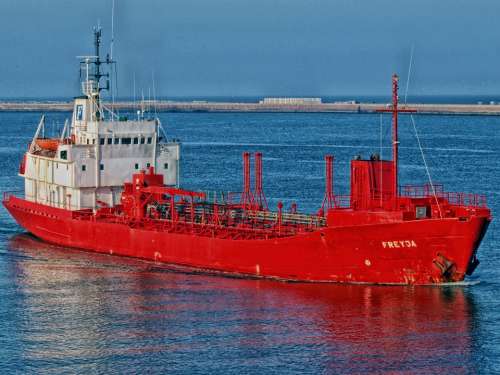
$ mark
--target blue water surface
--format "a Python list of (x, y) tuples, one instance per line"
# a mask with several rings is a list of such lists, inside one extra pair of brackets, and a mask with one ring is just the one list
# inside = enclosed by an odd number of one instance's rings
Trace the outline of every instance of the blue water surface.
[[(2, 208), (0, 215), (0, 363), (3, 373), (193, 373), (283, 374), (294, 373), (500, 373), (500, 262), (497, 254), (499, 223), (493, 221), (480, 249), (481, 265), (465, 285), (450, 287), (396, 287), (307, 284), (238, 279), (184, 272), (174, 268), (143, 261), (88, 253), (46, 244), (25, 233)], [(349, 193), (349, 161), (358, 153), (367, 158), (373, 151), (390, 158), (390, 118), (367, 114), (161, 113), (160, 117), (168, 137), (182, 140), (181, 185), (189, 189), (241, 191), (241, 154), (245, 151), (263, 151), (264, 186), (271, 208), (281, 199), (287, 208), (294, 200), (302, 211), (315, 212), (321, 204), (324, 186), (324, 154), (335, 154), (335, 189), (337, 193)], [(499, 210), (500, 163), (500, 117), (456, 116), (416, 116), (416, 126), (432, 178), (450, 190), (486, 194), (494, 215)], [(24, 182), (17, 175), (18, 163), (36, 128), (41, 113), (0, 113), (0, 191), (21, 190)], [(401, 184), (426, 183), (428, 178), (411, 121), (401, 119)], [(58, 132), (69, 113), (49, 113), (45, 132)]]

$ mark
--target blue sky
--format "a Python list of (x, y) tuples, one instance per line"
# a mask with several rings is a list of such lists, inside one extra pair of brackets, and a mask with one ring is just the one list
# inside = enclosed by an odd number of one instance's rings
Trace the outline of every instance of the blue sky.
[[(390, 88), (390, 74), (398, 71), (403, 79), (407, 72), (411, 46), (416, 46), (410, 93), (417, 95), (451, 94), (500, 95), (500, 1), (496, 0), (364, 0), (115, 0), (115, 56), (118, 60), (118, 95), (131, 96), (134, 73), (138, 90), (151, 88), (153, 71), (158, 95), (165, 96), (343, 95), (385, 95)], [(105, 44), (109, 45), (112, 0), (0, 0), (0, 97), (69, 97), (78, 94), (78, 66), (76, 56), (92, 52), (91, 28), (99, 21), (103, 28)]]

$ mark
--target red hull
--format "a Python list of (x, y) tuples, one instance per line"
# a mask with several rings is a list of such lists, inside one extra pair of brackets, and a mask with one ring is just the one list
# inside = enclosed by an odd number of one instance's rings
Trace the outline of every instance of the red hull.
[[(335, 227), (330, 226), (288, 237), (245, 240), (229, 239), (133, 228), (126, 224), (74, 219), (71, 211), (46, 206), (11, 196), (2, 202), (18, 223), (25, 229), (41, 239), (55, 244), (97, 252), (145, 259), (159, 262), (183, 265), (202, 269), (239, 275), (297, 281), (390, 284), (427, 284), (463, 280), (467, 271), (471, 272), (472, 260), (491, 218), (483, 216), (472, 216), (464, 220), (453, 218), (419, 220)], [(442, 262), (453, 265), (453, 273), (443, 272)]]

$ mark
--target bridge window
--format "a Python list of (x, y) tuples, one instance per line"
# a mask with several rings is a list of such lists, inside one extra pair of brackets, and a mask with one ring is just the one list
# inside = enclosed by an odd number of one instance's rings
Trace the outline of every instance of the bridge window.
[(134, 144), (138, 144), (138, 139), (136, 136), (133, 141)]
[(135, 169), (138, 170), (139, 168), (139, 164), (137, 163), (135, 163)]
[(140, 143), (143, 144), (145, 144), (145, 138), (143, 137), (140, 138)]
[(127, 145), (131, 144), (131, 138), (122, 138), (121, 140), (121, 144), (127, 144)]
[(101, 163), (100, 166), (100, 170), (103, 171), (104, 169), (104, 164)]
[(164, 169), (167, 170), (168, 168), (168, 163), (164, 163)]
[(100, 138), (100, 145), (104, 145), (105, 143), (105, 138)]
[(115, 146), (117, 144), (119, 144), (119, 142), (120, 138), (114, 138), (114, 142)]
[(82, 171), (86, 171), (86, 165), (82, 165), (81, 167)]
[(61, 151), (60, 152), (60, 159), (67, 160), (67, 150), (63, 150)]
[(151, 144), (152, 142), (152, 137), (148, 137), (147, 140), (147, 144)]
[(148, 169), (150, 167), (150, 163), (148, 163), (146, 165)]
[(107, 138), (107, 144), (110, 145), (112, 144), (112, 138)]
[(83, 119), (83, 105), (77, 105), (76, 108), (76, 120), (78, 121), (82, 121)]

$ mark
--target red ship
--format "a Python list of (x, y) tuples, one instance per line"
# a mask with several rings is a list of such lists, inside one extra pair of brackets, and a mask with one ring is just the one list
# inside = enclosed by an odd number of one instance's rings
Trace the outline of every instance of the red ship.
[(393, 101), (391, 106), (382, 110), (393, 114), (393, 160), (381, 160), (375, 156), (367, 160), (352, 160), (351, 165), (351, 196), (336, 196), (333, 190), (333, 156), (325, 156), (326, 191), (321, 208), (316, 214), (300, 214), (294, 206), (287, 213), (280, 202), (276, 211), (269, 210), (263, 190), (261, 153), (255, 153), (255, 185), (251, 186), (251, 154), (243, 153), (243, 193), (209, 196), (205, 193), (180, 189), (178, 183), (180, 146), (177, 142), (161, 143), (159, 119), (147, 120), (141, 110), (133, 121), (118, 117), (100, 101), (101, 65), (115, 62), (99, 58), (100, 30), (95, 30), (95, 56), (87, 57), (83, 62), (86, 78), (82, 85), (84, 95), (76, 99), (72, 118), (58, 139), (46, 139), (39, 136), (43, 126), (43, 118), (20, 166), (20, 174), (25, 180), (24, 198), (6, 192), (3, 204), (20, 225), (38, 238), (54, 244), (102, 253), (132, 257), (194, 268), (205, 271), (247, 277), (258, 277), (292, 281), (389, 284), (425, 284), (457, 282), (472, 274), (479, 263), (476, 253), (492, 217), (483, 195), (446, 192), (441, 185), (398, 186), (398, 113), (412, 110), (398, 107), (398, 77), (393, 75)]

